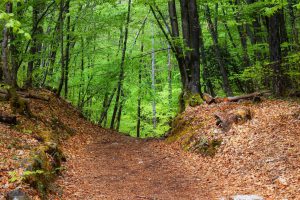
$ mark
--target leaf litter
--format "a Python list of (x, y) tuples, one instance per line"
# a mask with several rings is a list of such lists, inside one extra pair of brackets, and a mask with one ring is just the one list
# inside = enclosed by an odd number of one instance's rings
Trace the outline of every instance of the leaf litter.
[[(68, 103), (55, 97), (50, 92), (41, 91), (52, 97), (49, 103), (36, 100), (31, 101), (31, 110), (38, 116), (38, 120), (29, 120), (22, 116), (18, 116), (21, 125), (17, 129), (0, 123), (0, 199), (4, 197), (7, 192), (20, 187), (33, 199), (41, 199), (36, 191), (20, 181), (10, 182), (11, 177), (10, 172), (23, 173), (21, 163), (29, 154), (31, 148), (37, 146), (39, 142), (34, 136), (37, 127), (41, 129), (49, 129), (49, 125), (54, 118), (76, 135), (67, 139), (61, 136), (61, 142), (68, 161), (64, 165), (65, 170), (53, 185), (49, 199), (194, 199), (205, 200), (226, 198), (239, 194), (252, 194), (262, 196), (266, 199), (300, 199), (300, 108), (299, 103), (291, 101), (275, 100), (266, 100), (259, 104), (225, 103), (213, 105), (204, 105), (194, 108), (189, 108), (181, 115), (182, 119), (178, 125), (182, 131), (186, 130), (189, 137), (182, 136), (171, 142), (161, 139), (151, 139), (143, 140), (128, 137), (92, 124), (81, 117), (79, 112)], [(226, 112), (241, 107), (249, 108), (254, 114), (253, 119), (241, 125), (234, 124), (229, 131), (223, 132), (215, 125), (214, 112)], [(204, 136), (208, 138), (218, 138), (223, 141), (214, 156), (204, 156), (191, 151), (183, 151), (181, 147), (189, 141), (192, 145)], [(10, 113), (9, 106), (2, 102), (0, 111)]]

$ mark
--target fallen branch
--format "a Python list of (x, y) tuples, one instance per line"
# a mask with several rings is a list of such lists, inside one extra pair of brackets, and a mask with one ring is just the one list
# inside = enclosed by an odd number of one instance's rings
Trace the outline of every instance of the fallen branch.
[(9, 99), (9, 98), (8, 94), (6, 94), (0, 93), (0, 101), (8, 101)]
[(262, 101), (261, 100), (261, 96), (268, 92), (264, 91), (266, 92), (257, 92), (249, 94), (239, 96), (231, 97), (227, 97), (223, 98), (219, 97), (215, 97), (215, 98), (210, 95), (206, 93), (203, 96), (203, 98), (207, 104), (217, 103), (228, 102), (237, 102), (241, 100), (250, 100), (256, 102)]
[(16, 116), (10, 116), (2, 114), (0, 114), (0, 122), (3, 123), (15, 125), (17, 123), (17, 119)]
[[(32, 93), (31, 92), (27, 92), (17, 91), (16, 93), (22, 98), (26, 99), (27, 98), (32, 99), (36, 99), (44, 101), (49, 101), (50, 99), (50, 97)], [(9, 94), (9, 92), (7, 90), (0, 88), (0, 100), (4, 101), (7, 100), (8, 100)]]
[(25, 98), (37, 99), (38, 100), (49, 101), (50, 99), (50, 97), (48, 96), (44, 96), (37, 94), (36, 94), (29, 92), (30, 93), (22, 92), (18, 92), (16, 93)]

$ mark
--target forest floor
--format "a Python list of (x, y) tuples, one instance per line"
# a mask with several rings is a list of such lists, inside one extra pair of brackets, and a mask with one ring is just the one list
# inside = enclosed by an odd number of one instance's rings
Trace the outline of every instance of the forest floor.
[[(12, 189), (21, 188), (25, 191), (34, 199), (39, 199), (37, 192), (24, 183), (8, 181), (11, 177), (9, 171), (16, 170), (22, 172), (20, 163), (39, 142), (34, 136), (35, 129), (30, 124), (41, 129), (47, 128), (46, 118), (54, 118), (73, 131), (75, 136), (61, 140), (62, 149), (68, 161), (63, 165), (65, 169), (62, 174), (50, 188), (50, 199), (86, 199), (137, 200), (141, 199), (166, 200), (172, 199), (195, 200), (217, 200), (239, 194), (253, 194), (263, 196), (266, 200), (277, 199), (283, 199), (296, 200), (300, 198), (300, 106), (297, 102), (277, 100), (267, 100), (260, 104), (242, 105), (250, 108), (255, 114), (252, 120), (242, 125), (234, 125), (228, 133), (220, 133), (223, 140), (222, 144), (213, 158), (182, 150), (180, 140), (171, 143), (158, 139), (137, 139), (128, 137), (92, 124), (84, 119), (80, 115), (71, 105), (49, 93), (51, 97), (50, 103), (37, 100), (31, 100), (31, 110), (38, 115), (38, 119), (45, 119), (38, 122), (34, 120), (27, 120), (21, 116), (17, 117), (26, 128), (21, 129), (0, 124), (0, 153), (1, 157), (0, 172), (0, 200), (4, 199), (5, 194)], [(212, 115), (216, 111), (233, 109), (241, 105), (236, 103), (216, 105), (205, 105), (189, 109), (182, 115), (185, 120), (183, 128), (189, 127), (188, 131), (203, 134), (214, 132), (216, 126)], [(9, 110), (8, 105), (3, 104), (1, 108), (2, 112)]]

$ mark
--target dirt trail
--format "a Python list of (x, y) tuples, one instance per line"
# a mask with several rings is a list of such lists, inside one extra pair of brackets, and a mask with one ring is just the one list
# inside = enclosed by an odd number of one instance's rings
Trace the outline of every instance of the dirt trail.
[[(156, 140), (151, 141), (139, 140), (119, 135), (115, 133), (101, 129), (101, 133), (86, 138), (88, 145), (78, 145), (76, 150), (69, 151), (68, 156), (69, 158), (66, 164), (67, 170), (58, 182), (63, 190), (62, 199), (125, 199), (133, 200), (136, 199), (198, 199), (212, 199), (207, 192), (206, 186), (201, 179), (201, 174), (191, 166), (191, 162), (178, 155), (175, 151), (168, 151), (162, 143)], [(76, 136), (68, 146), (70, 147), (75, 144), (79, 144), (83, 141), (82, 136)]]

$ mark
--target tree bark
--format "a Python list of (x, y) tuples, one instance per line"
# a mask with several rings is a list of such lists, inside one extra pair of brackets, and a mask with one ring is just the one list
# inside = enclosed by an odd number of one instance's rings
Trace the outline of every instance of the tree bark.
[(213, 85), (210, 79), (209, 68), (208, 70), (207, 61), (205, 50), (204, 42), (204, 38), (201, 24), (199, 24), (199, 40), (201, 60), (203, 68), (203, 76), (202, 74), (204, 85), (204, 92), (207, 92), (213, 96), (215, 96), (215, 91), (214, 93)]
[(67, 38), (66, 36), (67, 41), (65, 53), (65, 71), (64, 88), (64, 95), (67, 100), (68, 97), (68, 88), (69, 76), (69, 72), (70, 54), (71, 41), (70, 32), (71, 31), (70, 28), (71, 19), (70, 12), (70, 0), (67, 0), (66, 5), (67, 23)]
[(169, 96), (168, 94), (169, 106), (169, 110), (171, 113), (173, 109), (172, 106), (172, 101), (173, 97), (172, 92), (172, 59), (170, 46), (168, 46), (168, 88)]
[(36, 60), (38, 60), (37, 56), (39, 51), (39, 44), (37, 36), (42, 33), (43, 33), (43, 29), (40, 27), (39, 26), (39, 14), (41, 13), (41, 9), (43, 5), (43, 2), (39, 1), (35, 1), (34, 3), (33, 1), (32, 16), (32, 29), (31, 34), (32, 40), (30, 50), (31, 59), (30, 60), (28, 63), (27, 74), (27, 79), (25, 85), (26, 88), (30, 88), (32, 87), (33, 77), (33, 72), (34, 70), (37, 66), (39, 62)]
[(0, 113), (0, 123), (3, 123), (15, 125), (17, 123), (17, 119), (16, 116), (12, 116), (6, 115)]
[[(142, 67), (144, 63), (144, 60), (142, 59), (141, 58), (139, 68), (138, 81), (139, 91), (138, 96), (137, 113), (137, 131), (136, 135), (138, 139), (139, 138), (141, 137), (141, 108), (142, 96), (141, 91), (142, 93)], [(141, 48), (141, 52), (143, 55), (144, 49), (144, 45), (142, 41)]]
[(283, 74), (281, 65), (282, 63), (281, 41), (280, 26), (280, 11), (278, 11), (268, 18), (269, 44), (269, 48), (270, 60), (272, 68), (272, 81), (273, 91), (275, 95), (280, 96), (283, 94), (284, 87), (283, 78)]
[(103, 105), (103, 109), (101, 114), (100, 119), (98, 123), (100, 126), (107, 117), (107, 114), (109, 109), (114, 96), (117, 89), (118, 88), (114, 88), (114, 89), (111, 94), (105, 105), (104, 107)]
[(208, 23), (208, 25), (213, 42), (217, 60), (223, 80), (223, 88), (227, 95), (228, 96), (232, 96), (233, 94), (229, 81), (227, 72), (225, 66), (225, 62), (223, 58), (222, 57), (220, 47), (218, 41), (218, 35), (216, 35), (216, 31), (215, 31), (213, 23), (211, 17), (210, 9), (208, 5), (205, 6), (205, 11), (206, 19)]
[[(9, 64), (10, 66), (9, 59), (9, 54), (10, 50), (9, 47), (9, 43), (11, 39), (11, 33), (10, 35), (11, 30), (5, 26), (4, 25), (3, 32), (2, 49), (2, 59), (3, 67), (2, 69), (4, 77), (4, 82), (7, 84), (11, 84), (11, 74)], [(6, 8), (6, 13), (10, 14), (12, 11), (13, 4), (11, 2), (7, 2), (5, 6)]]
[[(262, 30), (261, 20), (260, 16), (255, 13), (252, 14), (253, 22), (252, 20), (253, 35), (251, 40), (252, 44), (252, 45), (256, 45), (260, 44), (264, 42), (263, 36), (261, 36)], [(255, 60), (260, 61), (267, 55), (262, 54), (261, 51), (257, 49), (259, 47), (256, 47), (255, 50)], [(249, 4), (249, 5), (254, 3), (258, 0), (247, 0), (247, 4)], [(248, 30), (248, 36), (250, 36), (249, 32), (251, 32)], [(247, 28), (249, 29), (251, 28)]]
[(111, 122), (111, 124), (110, 128), (113, 129), (118, 107), (119, 107), (120, 98), (122, 90), (123, 83), (124, 77), (124, 72), (126, 53), (127, 47), (127, 43), (128, 37), (129, 27), (131, 12), (131, 0), (129, 0), (128, 3), (128, 9), (126, 23), (125, 27), (124, 40), (122, 52), (122, 55), (120, 68), (120, 72), (118, 86), (116, 97), (115, 107), (114, 110)]
[(293, 42), (297, 45), (296, 49), (299, 49), (300, 47), (299, 38), (299, 34), (296, 24), (296, 19), (295, 12), (293, 7), (296, 3), (296, 1), (294, 0), (288, 0), (288, 10), (290, 18), (290, 23), (292, 28)]
[[(178, 63), (181, 78), (182, 86), (182, 92), (181, 96), (180, 105), (182, 112), (185, 108), (185, 104), (189, 101), (192, 96), (200, 94), (200, 63), (199, 40), (199, 20), (196, 0), (180, 0), (181, 16), (181, 21), (184, 45), (186, 50), (181, 47), (179, 40), (179, 30), (176, 6), (175, 0), (169, 0), (168, 3), (169, 12), (171, 27), (170, 29), (166, 20), (157, 6), (155, 6), (156, 10), (155, 12), (154, 8), (150, 2), (150, 8), (157, 22), (159, 27), (162, 31), (170, 46), (175, 56)], [(156, 12), (160, 14), (161, 19), (165, 26), (163, 26)], [(167, 31), (166, 31), (164, 27), (167, 27)]]
[[(236, 19), (237, 24), (240, 24), (237, 27), (239, 35), (242, 48), (243, 54), (243, 62), (244, 68), (249, 67), (251, 64), (250, 59), (248, 53), (247, 37), (247, 33), (246, 26), (242, 21), (241, 23), (240, 16), (241, 14), (239, 10), (238, 10), (235, 16), (235, 21)], [(236, 0), (236, 5), (240, 7), (239, 2), (240, 4), (239, 0)]]
[(152, 63), (151, 66), (151, 78), (152, 82), (151, 86), (152, 90), (152, 112), (153, 116), (152, 119), (153, 125), (153, 129), (156, 129), (157, 125), (157, 121), (156, 114), (157, 110), (156, 109), (156, 82), (155, 75), (156, 77), (155, 60), (155, 46), (154, 31), (155, 33), (153, 22), (152, 24), (152, 55), (151, 59)]
[(65, 77), (65, 65), (64, 48), (64, 0), (61, 0), (60, 3), (60, 18), (60, 36), (61, 54), (61, 74), (60, 81), (57, 92), (57, 96), (60, 96), (63, 86)]

